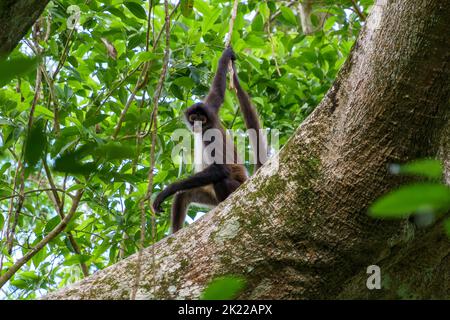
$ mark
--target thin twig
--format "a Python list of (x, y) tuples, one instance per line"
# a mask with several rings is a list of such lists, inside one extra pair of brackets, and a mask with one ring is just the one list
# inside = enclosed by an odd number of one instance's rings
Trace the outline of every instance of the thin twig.
[(153, 7), (152, 6), (153, 0), (149, 0), (148, 3), (148, 15), (147, 22), (146, 39), (146, 51), (149, 51), (150, 39), (151, 21), (151, 15)]
[(360, 9), (356, 1), (357, 0), (351, 0), (352, 6), (355, 12), (362, 21), (364, 21), (366, 20), (366, 16)]
[[(6, 245), (8, 249), (8, 253), (10, 251), (12, 241), (11, 237), (14, 237), (11, 233), (12, 227), (14, 224), (13, 212), (14, 206), (14, 198), (16, 197), (12, 197), (9, 205), (8, 212), (8, 221), (6, 231)], [(13, 188), (12, 190), (14, 194), (16, 192), (17, 184), (19, 180), (19, 176), (21, 172), (22, 166), (23, 147), (22, 149), (22, 154), (18, 162), (16, 170), (15, 169)]]
[[(229, 47), (230, 46), (233, 32), (234, 24), (236, 18), (238, 5), (239, 1), (235, 0), (233, 6), (230, 20), (229, 25), (229, 30), (226, 39), (225, 43), (225, 47)], [(228, 66), (230, 74), (230, 89), (236, 88), (235, 87), (233, 81), (234, 70), (233, 70), (232, 66), (232, 62), (230, 61)]]
[(138, 92), (142, 86), (142, 81), (144, 76), (147, 72), (148, 67), (149, 63), (144, 63), (144, 67), (139, 76), (135, 86), (122, 111), (111, 139), (116, 139), (118, 134), (119, 134), (121, 127), (125, 117), (128, 110), (135, 98)]
[[(170, 20), (168, 0), (164, 0), (165, 16), (166, 47), (164, 53), (164, 59), (162, 71), (155, 92), (153, 99), (153, 110), (151, 118), (151, 123), (153, 127), (152, 136), (152, 142), (150, 156), (150, 166), (148, 176), (148, 184), (145, 197), (140, 201), (141, 219), (141, 228), (139, 248), (137, 260), (137, 269), (134, 286), (133, 286), (131, 294), (131, 299), (134, 300), (138, 289), (142, 270), (142, 253), (144, 248), (145, 236), (145, 203), (150, 201), (150, 199), (153, 187), (153, 170), (155, 163), (155, 151), (157, 127), (157, 119), (158, 103), (165, 80), (168, 67), (170, 50)], [(149, 205), (152, 216), (151, 223), (152, 221), (152, 241), (155, 242), (156, 232), (156, 216), (149, 202)], [(152, 255), (152, 262), (154, 268), (155, 260), (155, 253), (153, 250)]]
[(21, 258), (4, 273), (0, 278), (0, 288), (25, 264), (37, 253), (47, 244), (62, 232), (70, 221), (74, 215), (78, 207), (80, 201), (83, 194), (83, 190), (81, 189), (77, 191), (77, 192), (72, 203), (72, 205), (69, 212), (61, 222), (34, 247), (25, 255)]
[(232, 129), (234, 125), (237, 118), (238, 114), (240, 110), (240, 109), (241, 108), (237, 107), (234, 114), (233, 119), (229, 127), (230, 131)]
[(71, 41), (72, 36), (75, 30), (75, 25), (70, 31), (65, 44), (62, 55), (61, 55), (56, 68), (52, 76), (53, 79), (55, 80), (58, 74), (64, 65), (65, 61), (66, 61), (70, 46), (69, 45), (69, 44)]
[(60, 129), (59, 120), (59, 112), (58, 99), (56, 98), (55, 87), (53, 79), (49, 76), (43, 64), (41, 67), (42, 71), (41, 71), (48, 86), (50, 95), (49, 96), (50, 99), (53, 103), (54, 120), (53, 121), (54, 132), (58, 134)]
[[(64, 210), (64, 202), (59, 196), (57, 192), (58, 189), (55, 184), (49, 168), (46, 159), (44, 155), (43, 160), (43, 164), (47, 177), (47, 179), (51, 187), (50, 190), (52, 193), (55, 204), (56, 209), (62, 221), (65, 217)], [(76, 254), (80, 255), (82, 253), (80, 248), (76, 240), (71, 232), (67, 232), (68, 238)], [(86, 277), (90, 274), (87, 266), (85, 262), (80, 262), (80, 266), (84, 276)], [(67, 194), (65, 190), (62, 190), (63, 194)]]
[[(143, 90), (143, 95), (139, 109), (139, 122), (136, 129), (136, 134), (132, 136), (136, 142), (136, 155), (132, 162), (132, 174), (135, 175), (139, 161), (141, 153), (141, 147), (143, 138), (140, 133), (142, 122), (141, 120), (142, 116), (142, 112), (146, 99), (146, 95), (147, 91)], [(129, 237), (125, 229), (123, 231), (122, 239), (120, 243), (119, 254), (119, 260), (123, 259), (126, 253), (125, 242)], [(131, 196), (134, 191), (134, 188), (132, 184), (129, 184), (128, 195)], [(124, 209), (121, 201), (122, 209), (122, 213), (124, 213)], [(121, 140), (125, 138), (121, 137)]]
[(228, 33), (226, 37), (225, 43), (225, 47), (228, 47), (231, 43), (232, 36), (234, 25), (235, 20), (236, 18), (238, 5), (239, 1), (237, 0), (235, 0), (233, 4), (232, 12), (231, 13), (231, 17), (229, 23), (229, 29)]
[[(24, 196), (25, 196), (29, 194), (45, 192), (50, 191), (62, 192), (65, 193), (65, 190), (58, 188), (46, 188), (42, 189), (37, 189), (24, 192)], [(1, 196), (0, 201), (2, 201), (16, 197), (22, 196), (19, 194), (15, 194), (13, 195), (2, 197)]]
[[(25, 171), (23, 167), (23, 163), (19, 162), (18, 166), (21, 166), (20, 174), (19, 197), (16, 207), (15, 213), (13, 217), (11, 211), (8, 217), (13, 219), (9, 229), (7, 232), (7, 251), (11, 254), (14, 241), (14, 235), (16, 227), (18, 222), (19, 216), (23, 206), (24, 198)], [(30, 111), (27, 128), (27, 139), (29, 139), (33, 122), (35, 109), (41, 93), (42, 73), (39, 65), (36, 71), (35, 92)], [(38, 39), (34, 38), (36, 48), (38, 48)], [(22, 155), (21, 159), (23, 159), (23, 155), (25, 147), (23, 145), (22, 151)], [(38, 28), (36, 23), (34, 29)], [(9, 210), (13, 210), (12, 209), (11, 205)], [(36, 35), (39, 32), (35, 31)], [(39, 48), (37, 52), (40, 52)], [(13, 203), (13, 200), (10, 202)]]
[(271, 46), (272, 55), (275, 62), (275, 65), (278, 76), (282, 77), (281, 76), (281, 74), (277, 60), (275, 52), (275, 46), (271, 32), (271, 26), (270, 19), (268, 19), (267, 24), (267, 31), (269, 39)]
[[(64, 65), (68, 55), (70, 47), (74, 42), (70, 43), (72, 39), (72, 36), (76, 29), (74, 24), (73, 27), (69, 33), (64, 47), (63, 52), (58, 62), (57, 68), (55, 70), (52, 77), (54, 81), (56, 78), (56, 77)], [(87, 4), (89, 0), (85, 0), (84, 4)]]
[[(130, 77), (137, 71), (141, 68), (143, 64), (147, 64), (147, 67), (149, 70), (152, 62), (151, 60), (150, 62), (141, 64), (125, 76), (124, 79), (120, 80), (118, 84), (111, 89), (102, 100), (96, 110), (100, 110), (101, 108), (107, 101), (112, 95), (116, 89), (117, 89)], [(166, 22), (165, 21), (162, 27), (162, 28), (157, 37), (153, 42), (152, 52), (153, 51), (154, 52), (158, 47), (160, 38), (162, 34), (162, 32), (165, 27)], [(180, 1), (175, 7), (170, 14), (170, 19), (173, 15), (176, 11), (180, 4)], [(140, 82), (138, 90), (142, 88), (143, 84), (147, 83), (146, 82), (144, 77), (144, 81)]]

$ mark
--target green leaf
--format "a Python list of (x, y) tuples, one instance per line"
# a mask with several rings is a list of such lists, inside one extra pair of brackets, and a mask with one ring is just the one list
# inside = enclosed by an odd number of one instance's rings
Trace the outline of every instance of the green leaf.
[(214, 279), (208, 286), (203, 293), (201, 297), (202, 300), (228, 300), (233, 299), (244, 289), (245, 283), (245, 279), (239, 276), (225, 276)]
[(112, 142), (100, 146), (95, 149), (95, 154), (103, 157), (109, 160), (120, 159), (133, 159), (136, 155), (136, 149), (133, 147), (128, 145)]
[(18, 280), (14, 280), (10, 281), (10, 284), (15, 287), (21, 289), (25, 289), (29, 286), (28, 285), (26, 281), (21, 279), (16, 279)]
[(68, 266), (76, 264), (83, 263), (89, 260), (90, 259), (90, 255), (76, 254), (78, 255), (74, 255), (66, 259), (65, 260), (63, 264), (66, 266)]
[(161, 183), (166, 180), (166, 178), (168, 174), (168, 172), (166, 171), (162, 171), (158, 172), (154, 177), (154, 181), (153, 179), (154, 184)]
[(41, 115), (49, 119), (53, 119), (54, 117), (54, 113), (45, 107), (40, 105), (37, 105), (35, 109), (35, 116), (37, 116)]
[(188, 17), (193, 13), (194, 0), (181, 0), (180, 3), (181, 9), (181, 13), (182, 11), (183, 16)]
[(49, 220), (45, 226), (44, 232), (47, 233), (51, 232), (60, 222), (61, 220), (60, 216), (57, 215)]
[(443, 173), (443, 169), (440, 161), (433, 159), (422, 159), (418, 160), (402, 165), (391, 165), (390, 169), (392, 173), (410, 175), (415, 175), (427, 177), (433, 179), (440, 179)]
[(19, 275), (20, 278), (26, 280), (38, 280), (39, 278), (39, 277), (35, 272), (31, 271), (23, 271), (25, 272), (21, 272)]
[(33, 256), (32, 261), (33, 264), (36, 269), (42, 261), (46, 258), (47, 254), (47, 247), (44, 247), (40, 250)]
[(18, 58), (11, 58), (7, 60), (3, 59), (0, 59), (0, 87), (1, 87), (7, 84), (14, 78), (18, 76), (22, 76), (27, 74), (35, 69), (37, 65), (38, 60), (36, 57), (32, 58), (20, 57)]
[(189, 77), (179, 77), (173, 81), (173, 85), (174, 84), (178, 86), (182, 87), (186, 89), (190, 89), (195, 86), (195, 82)]
[(115, 16), (116, 16), (123, 20), (126, 20), (127, 18), (121, 10), (112, 6), (108, 6), (104, 8), (106, 9), (104, 10), (108, 11)]
[(316, 67), (311, 70), (314, 75), (320, 80), (323, 80), (324, 76), (322, 69)]
[(324, 31), (328, 31), (334, 26), (337, 21), (337, 17), (335, 16), (331, 16), (331, 17), (327, 19), (324, 25), (323, 29)]
[(5, 171), (11, 167), (11, 162), (6, 162), (5, 165), (4, 163), (0, 169), (0, 175), (2, 175)]
[(297, 19), (293, 12), (292, 11), (289, 7), (285, 7), (283, 5), (280, 9), (283, 17), (291, 24), (293, 25), (297, 25)]
[(11, 191), (10, 190), (0, 189), (0, 197), (7, 197), (11, 195)]
[(134, 2), (126, 1), (125, 0), (124, 4), (133, 14), (134, 15), (138, 18), (146, 20), (147, 19), (147, 15), (145, 9), (139, 4)]
[(252, 56), (248, 56), (246, 59), (247, 61), (256, 71), (261, 72), (261, 61)]
[(266, 44), (266, 42), (262, 38), (255, 35), (250, 35), (245, 41), (250, 47), (257, 48), (263, 48)]
[(2, 213), (0, 213), (0, 230), (4, 229), (3, 228), (4, 222), (4, 217)]
[(265, 21), (266, 20), (269, 18), (270, 14), (270, 9), (268, 7), (266, 2), (261, 2), (259, 6), (259, 10), (261, 14)]
[(88, 117), (83, 123), (84, 128), (85, 127), (89, 127), (101, 122), (110, 116), (106, 115), (108, 114), (99, 114), (97, 115), (92, 117)]
[(447, 235), (450, 239), (450, 218), (447, 218), (444, 222), (444, 227)]
[(145, 41), (145, 35), (143, 34), (139, 34), (139, 33), (130, 37), (127, 44), (127, 49), (130, 50), (134, 49), (136, 47)]
[(95, 145), (91, 144), (86, 144), (74, 151), (68, 152), (55, 159), (54, 166), (54, 170), (62, 172), (87, 175), (97, 170), (97, 166), (92, 162), (85, 163), (81, 163), (80, 160), (87, 156), (88, 154), (92, 154), (95, 150)]
[(197, 10), (205, 16), (209, 14), (211, 11), (211, 7), (204, 1), (200, 0), (196, 0), (195, 2), (195, 6), (196, 10)]
[(314, 49), (304, 49), (301, 53), (301, 57), (305, 58), (308, 62), (312, 63), (316, 63), (317, 61), (317, 55)]
[(160, 57), (160, 55), (150, 52), (145, 51), (137, 54), (132, 58), (131, 65), (132, 68), (135, 68), (140, 65), (140, 64)]
[(92, 253), (92, 257), (94, 261), (96, 259), (102, 254), (109, 248), (110, 244), (108, 240), (103, 240), (102, 244), (101, 245), (96, 247)]
[(438, 212), (442, 210), (450, 209), (450, 188), (441, 184), (422, 183), (404, 186), (380, 198), (370, 207), (369, 212), (370, 215), (377, 218), (401, 218), (413, 213), (421, 213)]
[(310, 16), (311, 22), (314, 27), (318, 27), (319, 23), (319, 19), (318, 18), (315, 14), (311, 14)]
[(169, 88), (169, 90), (176, 98), (180, 100), (184, 100), (184, 96), (183, 91), (180, 87), (174, 84), (172, 84)]
[(202, 33), (205, 34), (211, 29), (221, 13), (221, 9), (219, 8), (217, 8), (215, 9), (207, 15), (203, 17), (202, 29)]
[(87, 187), (83, 184), (76, 184), (72, 186), (66, 190), (66, 192), (70, 192), (81, 189), (85, 187)]
[(28, 167), (33, 168), (41, 158), (46, 148), (47, 143), (47, 139), (45, 133), (45, 129), (43, 121), (35, 121), (27, 137), (24, 158), (25, 161), (28, 165)]
[(259, 32), (263, 31), (264, 27), (264, 23), (263, 18), (261, 14), (259, 14), (253, 19), (252, 26), (252, 31), (256, 31)]

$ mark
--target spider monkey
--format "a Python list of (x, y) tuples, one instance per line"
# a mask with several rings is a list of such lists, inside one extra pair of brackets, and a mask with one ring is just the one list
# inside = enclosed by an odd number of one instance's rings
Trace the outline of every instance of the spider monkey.
[[(219, 163), (215, 161), (207, 166), (203, 163), (204, 169), (196, 173), (189, 178), (172, 183), (159, 193), (153, 204), (154, 211), (158, 213), (162, 211), (161, 205), (166, 198), (175, 194), (172, 206), (171, 219), (172, 233), (177, 232), (183, 225), (188, 207), (192, 203), (197, 203), (208, 206), (213, 207), (223, 201), (243, 183), (247, 180), (248, 176), (245, 166), (237, 161), (237, 154), (235, 145), (227, 139), (224, 129), (220, 122), (218, 112), (224, 101), (226, 86), (226, 77), (229, 63), (231, 60), (234, 73), (233, 79), (242, 114), (243, 114), (247, 129), (256, 129), (256, 139), (252, 144), (256, 160), (255, 170), (257, 170), (267, 158), (267, 147), (262, 135), (259, 131), (260, 125), (258, 116), (247, 94), (240, 85), (234, 64), (236, 57), (231, 47), (226, 47), (218, 63), (218, 68), (208, 95), (202, 102), (195, 103), (184, 112), (188, 127), (193, 131), (194, 123), (199, 120), (202, 124), (202, 138), (208, 129), (219, 129), (223, 139), (223, 150), (217, 150), (222, 153), (219, 157), (225, 157), (227, 152), (233, 154), (233, 163), (226, 163), (225, 159)], [(203, 141), (205, 147), (211, 142)]]

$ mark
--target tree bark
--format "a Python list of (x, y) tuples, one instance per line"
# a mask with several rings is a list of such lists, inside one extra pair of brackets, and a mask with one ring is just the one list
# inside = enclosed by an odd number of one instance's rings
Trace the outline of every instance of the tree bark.
[[(439, 155), (446, 164), (446, 178), (449, 183), (450, 51), (450, 6), (448, 1), (434, 0), (379, 0), (375, 5), (347, 61), (331, 89), (316, 110), (309, 116), (279, 153), (261, 168), (256, 175), (217, 208), (192, 225), (146, 249), (143, 256), (144, 263), (138, 297), (142, 299), (197, 298), (210, 280), (220, 275), (235, 274), (244, 276), (247, 284), (239, 298), (260, 299), (403, 298), (449, 298), (450, 246), (440, 221), (426, 229), (418, 229), (407, 220), (385, 221), (372, 219), (367, 214), (368, 206), (381, 195), (402, 183), (403, 178), (389, 174), (387, 167), (389, 163), (402, 163), (412, 159)], [(73, 285), (48, 295), (46, 299), (128, 299), (136, 271), (136, 254)], [(382, 290), (367, 290), (367, 266), (380, 265), (382, 281)]]
[(7, 55), (15, 48), (19, 41), (23, 38), (34, 23), (39, 17), (45, 8), (49, 0), (0, 0), (0, 57)]
[(314, 26), (312, 24), (311, 20), (312, 8), (313, 0), (306, 0), (299, 2), (299, 11), (302, 28), (303, 33), (306, 35), (313, 33)]

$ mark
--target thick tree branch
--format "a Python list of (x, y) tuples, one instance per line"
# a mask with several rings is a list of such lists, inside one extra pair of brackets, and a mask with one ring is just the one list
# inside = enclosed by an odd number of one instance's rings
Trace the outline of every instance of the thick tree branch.
[[(305, 121), (276, 157), (271, 159), (245, 184), (214, 210), (192, 225), (146, 249), (143, 254), (143, 261), (157, 261), (143, 266), (138, 298), (197, 298), (210, 280), (224, 274), (241, 274), (247, 279), (247, 287), (239, 298), (299, 299), (349, 297), (345, 292), (352, 292), (352, 298), (398, 297), (398, 281), (393, 281), (380, 292), (368, 291), (364, 283), (356, 281), (369, 265), (378, 264), (389, 271), (391, 278), (403, 276), (398, 272), (403, 262), (411, 258), (405, 253), (429, 252), (428, 268), (435, 274), (448, 269), (448, 240), (436, 225), (430, 230), (417, 231), (409, 221), (379, 221), (367, 216), (368, 206), (382, 194), (402, 183), (402, 178), (388, 174), (387, 165), (417, 158), (436, 155), (441, 148), (436, 141), (441, 141), (450, 117), (450, 38), (450, 7), (439, 0), (377, 1), (351, 54), (333, 86), (319, 106)], [(72, 286), (48, 295), (49, 299), (121, 299), (129, 297), (137, 260), (134, 255)], [(426, 287), (411, 287), (416, 297), (427, 297)], [(435, 298), (445, 298), (442, 291), (437, 290)], [(435, 253), (435, 245), (445, 251)]]
[(312, 33), (314, 28), (311, 21), (312, 8), (313, 0), (304, 0), (300, 2), (299, 3), (299, 8), (300, 18), (303, 32), (306, 36)]
[[(23, 38), (34, 23), (39, 17), (45, 8), (49, 0), (0, 0), (0, 57), (8, 54), (15, 48), (19, 41)], [(10, 18), (14, 16), (14, 20)]]

